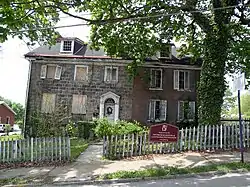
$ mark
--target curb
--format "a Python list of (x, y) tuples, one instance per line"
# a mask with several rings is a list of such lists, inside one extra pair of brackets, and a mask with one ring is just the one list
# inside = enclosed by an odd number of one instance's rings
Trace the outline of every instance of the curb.
[[(95, 180), (72, 180), (60, 182), (43, 183), (23, 184), (22, 185), (24, 187), (29, 187), (47, 185), (59, 186), (74, 185), (87, 185), (104, 184), (123, 183), (145, 181), (157, 180), (170, 179), (175, 179), (192, 178), (209, 177), (216, 176), (214, 175), (221, 176), (230, 173), (246, 173), (250, 171), (248, 171), (243, 169), (239, 169), (237, 170), (231, 170), (227, 172), (225, 171), (202, 172), (201, 173), (193, 174), (186, 174), (174, 175), (155, 177), (147, 177), (137, 178), (117, 179)], [(19, 185), (5, 185), (5, 187), (16, 187), (21, 186)]]

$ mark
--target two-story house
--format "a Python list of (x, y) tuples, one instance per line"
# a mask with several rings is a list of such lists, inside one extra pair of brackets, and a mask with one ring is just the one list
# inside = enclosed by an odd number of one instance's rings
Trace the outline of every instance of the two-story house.
[(146, 62), (140, 69), (140, 74), (130, 81), (126, 68), (131, 60), (120, 58), (112, 58), (106, 55), (103, 50), (97, 51), (91, 50), (87, 44), (77, 38), (61, 38), (54, 46), (50, 47), (46, 46), (42, 46), (24, 55), (30, 62), (26, 104), (26, 122), (30, 117), (32, 111), (40, 111), (43, 113), (50, 113), (57, 112), (57, 109), (63, 106), (68, 108), (67, 113), (73, 120), (90, 120), (94, 117), (106, 117), (112, 120), (136, 120), (145, 124), (151, 122), (165, 121), (172, 122), (189, 118), (193, 119), (195, 114), (196, 86), (201, 67), (198, 65), (191, 65), (189, 58), (179, 59), (172, 55), (171, 51), (172, 47), (168, 47), (169, 51), (164, 52), (155, 57), (148, 58)]

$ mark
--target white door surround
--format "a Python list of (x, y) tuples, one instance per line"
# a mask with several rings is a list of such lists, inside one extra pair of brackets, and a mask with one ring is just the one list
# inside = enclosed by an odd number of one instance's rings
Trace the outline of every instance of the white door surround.
[(113, 99), (115, 103), (114, 106), (114, 121), (117, 121), (119, 118), (119, 104), (120, 96), (119, 96), (112, 92), (108, 92), (106, 93), (102, 95), (101, 94), (100, 101), (100, 118), (104, 118), (105, 116), (105, 101), (108, 99)]

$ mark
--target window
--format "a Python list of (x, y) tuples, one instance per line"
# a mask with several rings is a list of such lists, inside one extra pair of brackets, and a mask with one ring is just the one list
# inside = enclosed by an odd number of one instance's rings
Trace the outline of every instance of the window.
[(193, 101), (178, 101), (178, 120), (193, 120), (195, 117), (195, 102)]
[(172, 53), (171, 49), (172, 49), (171, 45), (164, 43), (161, 44), (160, 53), (160, 58), (170, 58), (171, 56), (171, 51)]
[(105, 71), (104, 80), (106, 82), (117, 82), (118, 80), (118, 67), (105, 67)]
[(59, 80), (61, 77), (62, 67), (57, 65), (43, 65), (42, 64), (41, 69), (40, 77), (43, 79), (47, 78), (48, 79), (55, 79)]
[(87, 95), (73, 95), (72, 106), (72, 113), (75, 114), (86, 114), (86, 109), (87, 99)]
[(62, 41), (61, 44), (61, 52), (72, 53), (73, 51), (74, 46), (74, 42), (70, 40), (64, 40), (66, 41)]
[(51, 113), (55, 111), (55, 106), (56, 94), (46, 93), (44, 93), (42, 97), (42, 102), (41, 111), (44, 113)]
[(162, 70), (160, 69), (151, 69), (150, 78), (150, 88), (153, 89), (162, 89)]
[(149, 109), (149, 117), (150, 121), (166, 121), (167, 109), (167, 101), (165, 100), (150, 100)]
[(75, 71), (74, 80), (79, 81), (87, 81), (88, 79), (88, 67), (86, 66), (76, 65), (75, 67)]
[(8, 115), (6, 118), (6, 124), (10, 124), (10, 117)]
[(190, 76), (190, 72), (188, 71), (184, 71), (174, 70), (174, 89), (177, 90), (189, 90), (190, 88), (190, 79), (189, 81)]

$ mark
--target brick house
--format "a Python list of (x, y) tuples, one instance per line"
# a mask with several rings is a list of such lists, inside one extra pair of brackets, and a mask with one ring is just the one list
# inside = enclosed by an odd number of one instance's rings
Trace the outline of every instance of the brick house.
[(0, 101), (0, 124), (9, 124), (13, 126), (15, 121), (15, 114), (16, 114), (11, 107), (8, 106), (4, 101)]
[(24, 56), (30, 61), (30, 66), (27, 93), (26, 108), (26, 121), (30, 118), (31, 112), (37, 110), (46, 113), (54, 113), (59, 106), (67, 107), (69, 116), (74, 120), (90, 120), (94, 117), (106, 117), (112, 120), (136, 120), (145, 124), (146, 123), (162, 121), (174, 122), (186, 119), (194, 119), (195, 114), (196, 86), (201, 67), (198, 65), (191, 65), (188, 58), (179, 59), (174, 56), (171, 51), (172, 47), (168, 47), (167, 53), (160, 53), (154, 57), (148, 58), (145, 64), (139, 69), (139, 75), (131, 81), (125, 69), (131, 60), (120, 58), (112, 58), (106, 55), (103, 50), (97, 51), (91, 50), (88, 45), (77, 38), (61, 38), (55, 45), (50, 48), (47, 46), (41, 46)]

